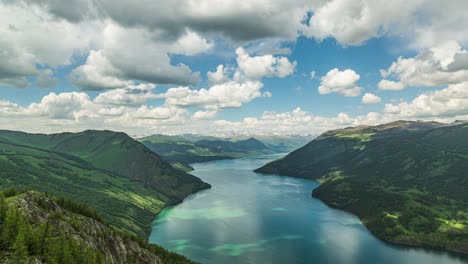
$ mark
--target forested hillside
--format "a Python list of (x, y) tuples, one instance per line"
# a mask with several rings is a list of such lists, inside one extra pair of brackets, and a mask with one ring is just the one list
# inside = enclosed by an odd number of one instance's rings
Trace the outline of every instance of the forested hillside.
[(29, 192), (18, 194), (13, 188), (0, 193), (0, 263), (64, 263), (71, 264), (132, 263), (151, 264), (174, 263), (193, 263), (184, 257), (167, 251), (157, 246), (147, 244), (144, 240), (115, 229), (111, 226), (105, 223), (95, 210), (89, 207), (64, 198), (55, 198), (43, 193), (35, 192)]
[(38, 190), (60, 196), (64, 196), (89, 205), (97, 209), (100, 214), (110, 223), (121, 229), (146, 237), (150, 228), (150, 224), (155, 215), (167, 205), (177, 203), (190, 194), (210, 186), (195, 177), (175, 168), (143, 145), (124, 134), (108, 131), (87, 131), (80, 133), (66, 133), (50, 135), (31, 134), (9, 131), (0, 131), (0, 184), (3, 188), (15, 187), (21, 190)]

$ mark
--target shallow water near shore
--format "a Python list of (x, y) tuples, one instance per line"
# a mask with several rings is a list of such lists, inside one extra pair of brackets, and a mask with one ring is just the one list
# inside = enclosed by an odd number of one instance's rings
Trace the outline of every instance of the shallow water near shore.
[(190, 196), (183, 203), (166, 209), (157, 216), (153, 223), (149, 241), (186, 256), (192, 260), (207, 264), (216, 263), (230, 264), (257, 263), (416, 263), (434, 264), (447, 263), (468, 263), (468, 258), (450, 253), (392, 245), (381, 241), (373, 236), (362, 224), (356, 216), (342, 211), (330, 208), (319, 200), (311, 197), (311, 191), (319, 185), (316, 181), (271, 175), (256, 174), (252, 171), (281, 155), (270, 155), (240, 159), (215, 161), (191, 165), (196, 169), (192, 173), (213, 187)]

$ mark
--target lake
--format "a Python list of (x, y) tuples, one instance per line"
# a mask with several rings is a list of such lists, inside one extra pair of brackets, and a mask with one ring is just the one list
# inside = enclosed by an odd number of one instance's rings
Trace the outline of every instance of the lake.
[(468, 259), (453, 254), (422, 249), (391, 245), (381, 241), (371, 235), (356, 216), (342, 211), (329, 208), (319, 200), (311, 197), (311, 191), (318, 186), (317, 182), (310, 180), (253, 173), (253, 170), (278, 157), (268, 156), (193, 164), (194, 170), (192, 174), (211, 184), (212, 188), (190, 196), (183, 203), (166, 209), (159, 214), (153, 223), (149, 241), (186, 256), (191, 259), (203, 263), (241, 264), (246, 263), (345, 263), (412, 263), (438, 264), (445, 263), (467, 263)]

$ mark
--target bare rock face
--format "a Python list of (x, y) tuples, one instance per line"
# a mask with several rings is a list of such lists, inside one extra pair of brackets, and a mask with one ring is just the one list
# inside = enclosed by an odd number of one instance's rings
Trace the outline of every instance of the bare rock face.
[[(45, 224), (47, 220), (56, 232), (62, 232), (69, 239), (73, 239), (86, 244), (90, 248), (99, 252), (104, 256), (106, 263), (124, 264), (128, 263), (157, 264), (163, 263), (159, 257), (149, 249), (152, 246), (145, 243), (118, 231), (111, 227), (95, 219), (71, 212), (63, 208), (53, 199), (44, 194), (35, 192), (29, 192), (22, 195), (14, 201), (14, 204), (23, 216), (34, 225)], [(42, 263), (39, 259), (37, 263)]]

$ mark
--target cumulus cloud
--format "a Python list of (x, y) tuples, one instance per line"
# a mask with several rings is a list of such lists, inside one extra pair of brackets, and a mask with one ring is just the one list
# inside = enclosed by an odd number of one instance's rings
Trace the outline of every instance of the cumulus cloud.
[(353, 97), (361, 95), (362, 88), (357, 85), (357, 81), (360, 79), (360, 75), (353, 70), (349, 69), (342, 71), (336, 68), (330, 70), (326, 75), (321, 78), (321, 82), (318, 88), (319, 93), (323, 95), (325, 94), (336, 93), (343, 96), (349, 97)]
[(298, 107), (293, 110), (285, 112), (266, 111), (259, 117), (247, 117), (240, 121), (236, 122), (221, 120), (214, 121), (213, 130), (220, 134), (227, 133), (264, 134), (270, 134), (273, 132), (279, 134), (319, 134), (328, 130), (333, 129), (364, 124), (372, 125), (387, 121), (378, 113), (372, 112), (367, 114), (353, 117), (346, 113), (340, 113), (335, 116), (327, 117), (314, 115)]
[(219, 84), (224, 83), (229, 81), (228, 73), (228, 69), (223, 66), (225, 65), (218, 65), (215, 72), (208, 71), (207, 74), (208, 82), (211, 84)]
[(427, 118), (442, 117), (462, 115), (468, 115), (468, 82), (450, 85), (446, 88), (435, 92), (427, 92), (420, 95), (410, 102), (401, 102), (397, 104), (385, 104), (384, 113), (396, 115), (402, 118)]
[[(459, 0), (444, 2), (436, 0), (393, 1), (375, 0), (320, 0), (316, 1), (298, 0), (293, 2), (284, 0), (263, 0), (246, 3), (233, 0), (220, 1), (212, 0), (191, 1), (179, 0), (136, 4), (131, 0), (70, 1), (65, 5), (61, 1), (49, 0), (9, 1), (5, 3), (34, 3), (54, 16), (75, 23), (90, 19), (111, 20), (124, 27), (144, 27), (152, 31), (159, 31), (167, 39), (176, 40), (190, 28), (196, 32), (208, 35), (212, 34), (219, 35), (237, 42), (242, 41), (250, 41), (269, 38), (280, 38), (293, 40), (302, 34), (320, 39), (332, 37), (343, 45), (358, 45), (369, 39), (385, 35), (402, 36), (408, 39), (408, 43), (418, 46), (434, 45), (441, 39), (455, 39), (466, 44), (468, 37), (458, 33), (463, 31), (467, 21), (464, 10), (468, 7), (467, 1)], [(308, 20), (308, 14), (312, 14)]]
[(381, 90), (391, 90), (395, 91), (399, 90), (403, 90), (405, 87), (401, 82), (397, 82), (384, 79), (378, 83), (378, 88)]
[(234, 78), (238, 80), (246, 79), (249, 80), (259, 80), (265, 77), (278, 77), (282, 78), (290, 75), (294, 72), (297, 65), (297, 61), (291, 62), (285, 57), (276, 57), (270, 54), (266, 55), (258, 56), (251, 57), (243, 48), (236, 48), (237, 62), (238, 68)]
[(98, 104), (111, 105), (141, 105), (146, 104), (148, 100), (158, 98), (154, 93), (152, 93), (156, 86), (152, 84), (140, 84), (138, 85), (130, 85), (125, 88), (116, 89), (107, 91), (99, 94), (93, 101)]
[(399, 24), (410, 23), (411, 14), (420, 6), (421, 1), (411, 1), (411, 2), (400, 0), (395, 1), (371, 0), (362, 0), (358, 1), (350, 0), (332, 0), (326, 2), (324, 5), (316, 9), (309, 22), (310, 26), (306, 34), (322, 40), (329, 37), (333, 37), (340, 43), (347, 45), (359, 45), (371, 38), (382, 36), (387, 33), (390, 29), (399, 30), (395, 27)]
[(362, 98), (362, 103), (367, 104), (376, 104), (381, 102), (381, 98), (380, 97), (375, 95), (376, 94), (369, 93), (365, 93), (363, 97)]
[(407, 58), (399, 57), (387, 70), (382, 72), (383, 78), (396, 78), (399, 82), (384, 80), (379, 83), (379, 89), (396, 90), (400, 90), (409, 86), (438, 86), (442, 85), (460, 83), (468, 80), (468, 64), (465, 58), (468, 51), (464, 49), (455, 41), (448, 41), (429, 49), (423, 51), (415, 57)]
[(171, 49), (172, 53), (184, 55), (189, 56), (198, 54), (206, 52), (213, 48), (214, 44), (210, 41), (200, 35), (199, 34), (188, 29), (187, 28), (185, 34), (180, 37), (176, 42)]
[(404, 38), (410, 47), (417, 48), (429, 47), (440, 43), (440, 40), (454, 39), (467, 44), (468, 36), (458, 33), (464, 31), (463, 26), (468, 22), (468, 18), (463, 14), (468, 5), (467, 1), (459, 0), (444, 2), (433, 0), (420, 0), (410, 1), (398, 0), (394, 1), (376, 0), (329, 0), (314, 10), (309, 22), (310, 26), (305, 30), (304, 34), (321, 40), (330, 37), (335, 39), (343, 45), (359, 45), (372, 38), (384, 36), (390, 36)]
[(166, 99), (165, 104), (181, 107), (202, 107), (212, 111), (221, 109), (232, 108), (238, 108), (258, 97), (272, 97), (271, 92), (260, 92), (263, 86), (262, 79), (268, 77), (277, 77), (282, 78), (292, 74), (296, 66), (296, 62), (290, 62), (287, 58), (283, 57), (274, 56), (270, 54), (258, 56), (251, 56), (242, 48), (236, 49), (237, 57), (237, 67), (234, 68), (234, 73), (231, 80), (229, 74), (231, 70), (221, 65), (217, 67), (216, 71), (207, 73), (209, 83), (214, 85), (210, 86), (212, 87), (195, 90), (185, 86), (171, 88), (165, 93), (157, 96)]
[(57, 85), (58, 81), (58, 79), (57, 78), (53, 76), (53, 71), (49, 69), (45, 69), (39, 73), (39, 76), (37, 77), (36, 84), (38, 87), (45, 88), (53, 88)]
[(74, 53), (85, 52), (90, 44), (92, 39), (99, 35), (93, 26), (96, 23), (72, 24), (54, 20), (52, 15), (41, 9), (29, 9), (23, 6), (9, 5), (0, 4), (0, 24), (3, 25), (0, 29), (0, 74), (0, 85), (21, 88), (28, 86), (27, 77), (35, 76), (44, 77), (40, 76), (41, 72), (37, 67), (38, 65), (43, 66), (56, 67), (70, 64)]
[(71, 92), (73, 93), (63, 93), (59, 94), (51, 93), (43, 98), (40, 103), (34, 103), (24, 110), (25, 115), (37, 115), (46, 116), (52, 119), (74, 119), (78, 117), (79, 112), (91, 103), (89, 96), (84, 93)]
[(210, 109), (215, 109), (238, 108), (242, 106), (245, 103), (249, 102), (255, 98), (263, 96), (260, 91), (263, 86), (261, 82), (257, 81), (253, 82), (249, 81), (243, 83), (239, 83), (232, 81), (229, 82), (212, 86), (208, 89), (193, 90), (187, 87), (183, 87), (171, 88), (160, 97), (166, 98), (166, 104), (182, 107), (204, 107)]
[(171, 125), (179, 125), (183, 123), (182, 120), (186, 120), (188, 116), (187, 110), (171, 106), (158, 106), (136, 105), (118, 106), (107, 104), (103, 104), (99, 99), (91, 100), (89, 96), (83, 92), (72, 92), (70, 93), (51, 93), (43, 97), (39, 102), (33, 103), (25, 107), (6, 101), (0, 101), (0, 119), (4, 128), (17, 129), (21, 127), (22, 130), (40, 132), (74, 131), (85, 129), (109, 129), (131, 131), (152, 129), (156, 126)]
[(56, 16), (70, 21), (75, 22), (95, 16), (101, 19), (111, 19), (126, 27), (146, 27), (152, 31), (160, 31), (169, 39), (178, 39), (189, 26), (198, 32), (219, 34), (237, 41), (243, 41), (269, 37), (276, 37), (295, 38), (302, 27), (301, 21), (314, 4), (309, 1), (301, 0), (292, 2), (283, 0), (275, 1), (264, 0), (246, 3), (240, 3), (234, 0), (218, 1), (209, 0), (195, 1), (180, 0), (147, 2), (140, 4), (127, 0), (73, 1), (68, 6), (59, 1), (49, 0), (36, 0), (27, 2), (32, 2), (47, 9)]
[(215, 117), (217, 113), (217, 111), (198, 111), (194, 113), (192, 118), (196, 120), (202, 120), (211, 119)]
[[(78, 67), (71, 74), (71, 80), (75, 84), (89, 90), (99, 90), (117, 88), (128, 86), (133, 81), (141, 81), (162, 84), (174, 84), (189, 85), (196, 84), (200, 81), (199, 73), (193, 73), (188, 66), (181, 64), (175, 66), (171, 65), (170, 58), (167, 52), (191, 53), (201, 50), (199, 48), (183, 47), (189, 43), (182, 44), (178, 42), (175, 44), (171, 44), (155, 41), (158, 36), (140, 28), (126, 29), (114, 24), (108, 24), (103, 32), (104, 38), (103, 49), (91, 51), (85, 64)], [(192, 34), (189, 30), (187, 34)]]

